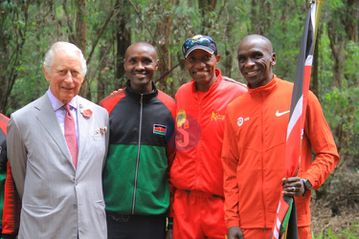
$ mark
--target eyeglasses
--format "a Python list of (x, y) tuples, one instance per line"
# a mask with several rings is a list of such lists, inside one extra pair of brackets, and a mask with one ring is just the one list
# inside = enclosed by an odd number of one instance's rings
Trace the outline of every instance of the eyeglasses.
[(216, 44), (212, 38), (209, 36), (197, 35), (195, 36), (187, 39), (184, 43), (182, 47), (182, 51), (185, 57), (187, 57), (189, 54), (191, 49), (195, 48), (196, 49), (202, 49), (212, 54), (217, 54), (217, 49)]

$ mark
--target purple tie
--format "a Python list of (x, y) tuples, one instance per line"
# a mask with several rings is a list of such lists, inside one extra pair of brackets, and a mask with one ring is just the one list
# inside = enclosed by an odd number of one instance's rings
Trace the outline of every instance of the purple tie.
[(70, 105), (68, 104), (65, 105), (65, 111), (66, 109), (64, 124), (65, 138), (70, 152), (72, 157), (75, 168), (77, 167), (77, 160), (78, 150), (76, 134), (75, 123), (74, 119), (72, 116), (70, 109)]

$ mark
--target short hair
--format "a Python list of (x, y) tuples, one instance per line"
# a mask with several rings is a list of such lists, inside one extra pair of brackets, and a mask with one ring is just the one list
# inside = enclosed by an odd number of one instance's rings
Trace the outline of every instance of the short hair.
[(155, 51), (156, 59), (158, 59), (158, 52), (156, 47), (150, 43), (145, 41), (137, 41), (139, 42), (135, 42), (128, 46), (125, 52), (124, 59), (126, 59), (127, 58), (128, 50), (133, 47), (135, 46), (142, 45), (147, 47), (153, 49), (154, 53)]
[(85, 76), (87, 72), (87, 68), (86, 61), (80, 48), (79, 48), (75, 45), (71, 43), (62, 41), (60, 41), (53, 44), (46, 53), (45, 56), (43, 64), (47, 69), (50, 69), (52, 65), (54, 56), (56, 51), (60, 50), (68, 52), (73, 54), (74, 53), (78, 53), (80, 57), (81, 65), (81, 73)]

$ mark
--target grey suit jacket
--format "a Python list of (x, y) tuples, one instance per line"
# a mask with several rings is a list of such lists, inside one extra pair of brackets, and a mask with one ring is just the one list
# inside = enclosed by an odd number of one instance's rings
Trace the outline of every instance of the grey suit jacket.
[(96, 239), (107, 238), (107, 233), (102, 186), (102, 170), (107, 149), (108, 139), (108, 114), (106, 110), (95, 104), (81, 97), (78, 98), (79, 111), (89, 108), (92, 112), (91, 117), (86, 118), (78, 111), (78, 144), (79, 148), (77, 169), (75, 170), (66, 142), (47, 94), (34, 101), (12, 114), (8, 129), (7, 145), (8, 149), (8, 154), (16, 187), (22, 200), (22, 205), (19, 234), (18, 238), (33, 239)]

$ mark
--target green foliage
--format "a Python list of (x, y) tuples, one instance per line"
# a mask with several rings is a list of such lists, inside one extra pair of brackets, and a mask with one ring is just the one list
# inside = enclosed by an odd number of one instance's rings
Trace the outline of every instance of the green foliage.
[[(237, 49), (240, 39), (250, 33), (257, 33), (254, 29), (262, 29), (264, 35), (271, 39), (277, 55), (277, 63), (274, 70), (277, 75), (293, 82), (303, 29), (308, 6), (307, 1), (297, 0), (292, 1), (280, 0), (257, 1), (247, 0), (237, 1), (233, 0), (201, 1), (179, 0), (164, 1), (158, 0), (133, 0), (129, 1), (115, 0), (106, 1), (88, 0), (86, 4), (86, 57), (93, 51), (88, 67), (87, 80), (92, 100), (97, 101), (114, 90), (117, 84), (116, 67), (122, 67), (120, 62), (116, 62), (118, 19), (122, 14), (117, 4), (122, 2), (130, 17), (126, 17), (126, 24), (131, 36), (131, 41), (148, 41), (154, 44), (160, 52), (161, 60), (169, 67), (157, 73), (156, 78), (182, 61), (181, 45), (185, 39), (196, 34), (209, 34), (216, 40), (219, 52), (222, 57), (219, 66), (225, 74), (243, 82), (239, 73), (237, 63)], [(16, 80), (6, 106), (6, 112), (10, 113), (43, 94), (47, 87), (41, 68), (43, 57), (48, 47), (57, 40), (72, 40), (75, 34), (77, 13), (75, 0), (65, 1), (25, 1), (5, 1), (1, 2), (0, 43), (6, 43), (7, 49), (1, 49), (0, 61), (1, 65), (0, 82), (3, 86), (8, 71), (13, 67), (16, 73)], [(318, 70), (319, 92), (318, 97), (322, 103), (326, 115), (342, 153), (355, 158), (358, 154), (359, 115), (357, 106), (358, 98), (359, 72), (359, 47), (357, 42), (347, 40), (344, 25), (348, 2), (341, 0), (328, 0), (323, 4), (318, 38), (319, 44)], [(156, 82), (159, 87), (173, 96), (179, 86), (190, 79), (182, 65), (178, 65), (163, 82)], [(335, 75), (333, 51), (340, 49), (338, 43), (343, 43), (345, 56), (342, 67), (343, 75), (340, 86), (334, 81)], [(14, 64), (9, 58), (15, 50), (19, 41), (20, 31), (26, 32), (19, 66)], [(27, 26), (24, 17), (19, 13), (28, 5), (28, 15)], [(126, 78), (121, 76), (117, 80), (122, 86)], [(216, 4), (212, 6), (205, 6), (204, 2)], [(109, 25), (104, 25), (110, 16)]]
[(330, 41), (328, 35), (328, 30), (325, 24), (320, 27), (318, 35), (320, 36), (318, 40), (319, 42), (319, 60), (318, 65), (319, 63), (319, 69), (320, 69), (318, 73), (320, 81), (320, 85), (319, 90), (320, 93), (319, 98), (321, 99), (327, 92), (331, 90), (333, 74), (333, 69), (332, 71), (333, 66), (332, 55), (331, 51), (330, 46), (329, 47)]
[(333, 90), (325, 94), (325, 96), (323, 99), (323, 107), (326, 114), (326, 117), (332, 129), (335, 131), (336, 141), (340, 149), (342, 154), (357, 155), (359, 154), (359, 146), (358, 142), (359, 128), (359, 109), (357, 106), (357, 102), (359, 102), (359, 86), (342, 89), (334, 88)]
[(349, 41), (346, 47), (346, 55), (345, 59), (346, 63), (344, 66), (344, 73), (345, 79), (347, 82), (347, 86), (350, 87), (354, 87), (359, 85), (359, 70), (358, 72), (359, 66), (359, 60), (358, 62), (359, 56), (359, 44), (352, 41)]
[[(209, 34), (216, 40), (219, 53), (222, 57), (219, 66), (224, 74), (243, 82), (238, 70), (237, 59), (237, 50), (240, 40), (247, 34), (258, 33), (257, 28), (272, 41), (277, 57), (277, 63), (274, 70), (277, 75), (293, 82), (308, 3), (302, 0), (267, 0), (263, 1), (241, 0), (194, 1), (190, 0), (112, 0), (106, 1), (86, 0), (86, 48), (84, 52), (86, 59), (93, 52), (88, 67), (87, 81), (91, 100), (97, 102), (114, 90), (116, 86), (125, 84), (125, 76), (116, 77), (116, 67), (123, 67), (116, 57), (118, 49), (117, 40), (118, 20), (122, 14), (117, 4), (125, 3), (124, 9), (130, 13), (126, 19), (126, 26), (130, 33), (130, 41), (148, 41), (155, 45), (160, 52), (160, 57), (170, 69), (183, 60), (181, 49), (182, 44), (185, 39), (196, 34)], [(8, 115), (43, 94), (49, 88), (42, 72), (42, 62), (46, 51), (51, 44), (59, 40), (73, 41), (76, 33), (76, 0), (28, 1), (7, 0), (0, 3), (0, 104), (6, 93), (11, 72), (14, 72), (15, 82), (5, 105), (1, 110), (5, 111)], [(357, 174), (359, 168), (359, 60), (359, 46), (357, 41), (349, 40), (345, 26), (350, 16), (348, 3), (356, 1), (332, 0), (325, 0), (322, 9), (318, 39), (319, 43), (318, 58), (318, 97), (322, 104), (325, 115), (336, 139), (342, 160), (352, 160), (348, 168)], [(190, 76), (181, 64), (167, 76), (164, 82), (156, 82), (159, 88), (173, 96), (180, 85), (190, 80)], [(333, 238), (359, 238), (359, 221), (339, 233), (329, 229), (314, 238), (316, 239)], [(345, 187), (339, 187), (334, 190), (330, 188), (339, 176), (333, 175), (321, 190), (325, 192), (331, 192), (330, 196), (345, 191)], [(339, 53), (343, 45), (344, 59), (337, 60), (332, 56)], [(215, 3), (215, 8), (201, 8), (204, 2)], [(337, 72), (342, 70), (341, 85), (335, 80)], [(342, 177), (347, 186), (352, 178)], [(337, 62), (343, 63), (338, 69), (334, 68)], [(28, 20), (23, 12), (28, 7)], [(156, 79), (167, 70), (156, 74)], [(26, 42), (21, 46), (21, 36)], [(167, 24), (162, 29), (160, 24)], [(16, 55), (19, 60), (15, 63)]]
[(332, 228), (330, 228), (327, 230), (325, 230), (321, 233), (319, 235), (313, 236), (313, 239), (357, 239), (359, 236), (359, 222), (357, 221), (356, 221), (349, 227), (339, 232), (334, 232)]

